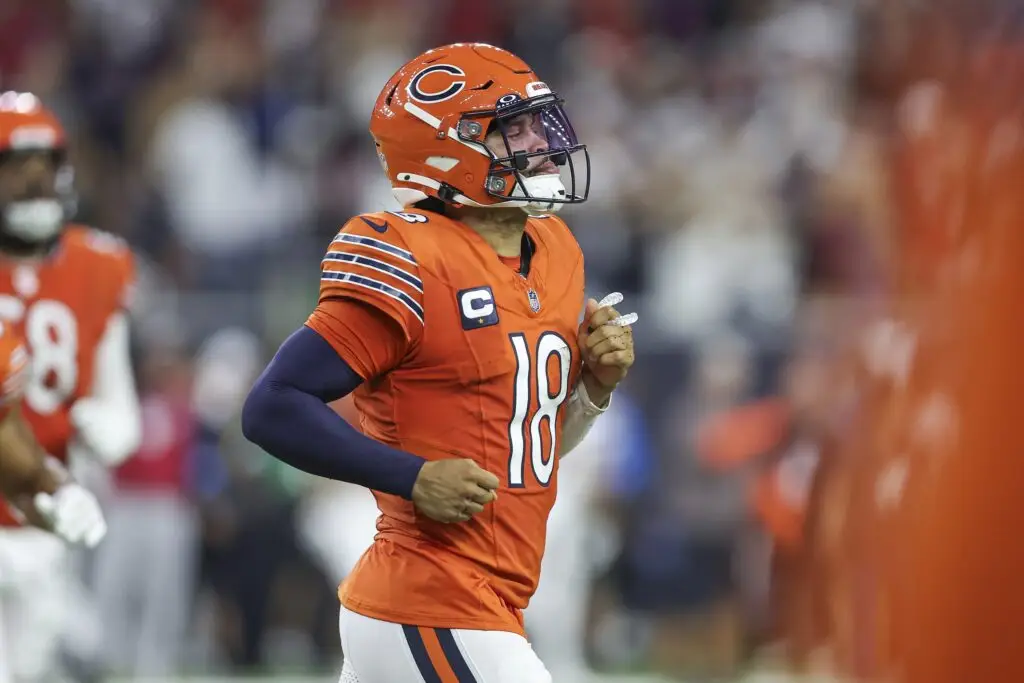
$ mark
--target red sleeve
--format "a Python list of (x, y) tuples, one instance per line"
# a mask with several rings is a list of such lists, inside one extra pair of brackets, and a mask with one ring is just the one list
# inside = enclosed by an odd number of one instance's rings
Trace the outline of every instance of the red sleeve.
[(358, 300), (346, 298), (334, 298), (321, 302), (307, 321), (306, 325), (326, 339), (344, 361), (366, 381), (384, 375), (398, 364), (408, 351), (409, 343), (401, 326), (391, 317), (379, 309)]

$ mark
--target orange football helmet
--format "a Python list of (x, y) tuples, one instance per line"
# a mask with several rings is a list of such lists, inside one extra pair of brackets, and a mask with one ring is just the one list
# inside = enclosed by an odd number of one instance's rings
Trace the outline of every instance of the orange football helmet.
[[(17, 253), (32, 252), (47, 248), (58, 238), (69, 215), (74, 210), (73, 173), (67, 159), (66, 138), (64, 130), (56, 116), (44, 107), (39, 99), (32, 94), (9, 91), (0, 93), (0, 216), (0, 248)], [(23, 180), (26, 161), (43, 154), (54, 169), (52, 187), (46, 181)]]
[[(554, 213), (564, 204), (584, 202), (589, 192), (590, 158), (585, 146), (579, 143), (559, 97), (521, 59), (502, 49), (482, 43), (459, 43), (430, 50), (406, 64), (389, 80), (376, 101), (370, 125), (380, 159), (398, 201), (405, 207), (431, 197), (450, 204), (477, 207), (518, 207), (531, 214)], [(513, 139), (524, 125), (531, 128), (533, 144), (524, 148)], [(500, 133), (505, 153), (495, 153), (494, 136), (490, 147), (485, 140), (494, 133)]]

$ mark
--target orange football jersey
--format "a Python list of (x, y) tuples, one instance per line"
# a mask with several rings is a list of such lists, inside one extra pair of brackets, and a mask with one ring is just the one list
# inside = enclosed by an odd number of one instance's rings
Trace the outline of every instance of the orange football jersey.
[[(434, 213), (415, 211), (356, 216), (337, 234), (323, 262), (320, 302), (307, 324), (323, 336), (367, 381), (354, 393), (364, 434), (430, 460), (467, 456), (501, 479), (497, 500), (466, 524), (439, 524), (420, 515), (410, 501), (374, 491), (380, 511), (375, 542), (339, 589), (345, 607), (373, 618), (423, 626), (523, 632), (521, 612), (536, 589), (545, 542), (547, 518), (555, 499), (562, 412), (582, 367), (576, 338), (584, 297), (583, 256), (575, 239), (562, 221), (553, 217), (529, 219), (522, 268), (503, 259), (469, 226)], [(391, 339), (356, 341), (339, 332), (339, 323), (354, 309), (353, 300), (376, 308), (393, 320)], [(353, 345), (395, 348), (392, 367), (369, 367)]]
[[(126, 305), (133, 277), (132, 253), (123, 241), (109, 234), (79, 226), (68, 226), (50, 256), (37, 263), (0, 259), (0, 318), (24, 341), (31, 360), (22, 403), (25, 418), (45, 452), (62, 460), (66, 458), (68, 443), (74, 433), (69, 412), (76, 401), (90, 393), (93, 380), (95, 354), (111, 316)], [(2, 511), (0, 524), (13, 522)]]

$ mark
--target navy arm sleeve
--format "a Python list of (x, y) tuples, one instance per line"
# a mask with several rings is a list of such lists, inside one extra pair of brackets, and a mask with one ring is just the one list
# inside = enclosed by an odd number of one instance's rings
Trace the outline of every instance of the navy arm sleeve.
[(326, 403), (347, 395), (364, 381), (316, 331), (304, 326), (288, 338), (256, 382), (243, 407), (242, 428), (245, 437), (285, 463), (313, 475), (356, 484), (372, 489), (410, 499), (414, 483), (425, 460), (415, 455), (387, 446), (364, 435), (334, 412)]

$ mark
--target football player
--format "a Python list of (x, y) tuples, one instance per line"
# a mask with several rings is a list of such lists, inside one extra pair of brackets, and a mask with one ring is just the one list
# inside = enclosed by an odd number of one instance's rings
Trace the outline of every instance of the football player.
[[(1020, 361), (1024, 322), (1019, 310), (1024, 279), (1018, 256), (1024, 249), (1024, 198), (1019, 191), (1024, 177), (1024, 137), (1005, 133), (1018, 128), (1024, 55), (1018, 37), (990, 31), (1007, 22), (996, 6), (970, 6), (971, 22), (952, 12), (964, 8), (954, 3), (921, 5), (912, 37), (934, 46), (936, 34), (950, 37), (940, 50), (926, 52), (936, 60), (913, 65), (922, 76), (900, 100), (901, 126), (893, 126), (893, 164), (899, 222), (900, 277), (890, 341), (889, 357), (901, 360), (888, 366), (870, 434), (881, 448), (853, 474), (866, 485), (849, 497), (847, 517), (856, 522), (843, 558), (849, 570), (846, 604), (853, 651), (868, 662), (856, 661), (875, 680), (898, 680), (903, 683), (1016, 682), (1024, 679), (1020, 634), (1024, 628), (1024, 545), (1020, 541), (1024, 471), (1020, 400), (1024, 369)], [(871, 600), (875, 609), (856, 609)]]
[[(28, 373), (28, 355), (23, 346), (8, 326), (0, 326), (0, 494), (17, 504), (18, 509), (40, 526), (51, 530), (64, 541), (94, 547), (106, 534), (106, 524), (98, 502), (92, 494), (71, 480), (62, 466), (44, 453), (22, 417), (20, 403)], [(0, 683), (11, 681), (8, 662), (15, 657), (5, 645), (4, 634), (0, 628)], [(6, 567), (11, 561), (0, 561)]]
[(42, 450), (22, 416), (20, 403), (28, 376), (28, 355), (23, 345), (6, 326), (0, 326), (0, 493), (15, 504), (18, 510), (69, 543), (80, 543), (94, 548), (106, 533), (106, 526), (98, 502), (92, 494), (73, 482), (62, 465)]
[[(24, 341), (31, 361), (21, 406), (24, 417), (44, 452), (65, 463), (70, 452), (81, 453), (108, 467), (118, 464), (137, 448), (141, 430), (138, 403), (129, 359), (128, 320), (124, 312), (132, 278), (131, 252), (122, 241), (108, 234), (68, 223), (74, 199), (64, 131), (56, 117), (30, 93), (0, 92), (0, 318)], [(0, 532), (0, 554), (17, 562), (4, 573), (5, 591), (2, 599), (15, 677), (27, 680), (39, 679), (52, 666), (68, 606), (62, 596), (71, 578), (64, 545), (51, 535), (29, 528), (21, 528), (18, 517), (5, 509), (1, 523), (8, 528)]]
[[(320, 301), (307, 323), (285, 342), (252, 391), (243, 410), (243, 429), (250, 439), (300, 470), (372, 488), (380, 510), (376, 540), (341, 586), (341, 638), (346, 657), (342, 680), (381, 683), (428, 680), (537, 683), (552, 680), (525, 637), (522, 612), (537, 586), (548, 517), (556, 495), (559, 459), (581, 440), (635, 359), (630, 327), (636, 315), (621, 316), (614, 308), (622, 296), (584, 302), (583, 255), (570, 230), (553, 213), (587, 198), (589, 162), (558, 97), (521, 59), (485, 44), (455, 44), (428, 51), (402, 67), (385, 85), (373, 109), (370, 128), (382, 166), (404, 211), (360, 215), (349, 221), (334, 238), (322, 263)], [(347, 425), (326, 404), (353, 391), (362, 433)]]

